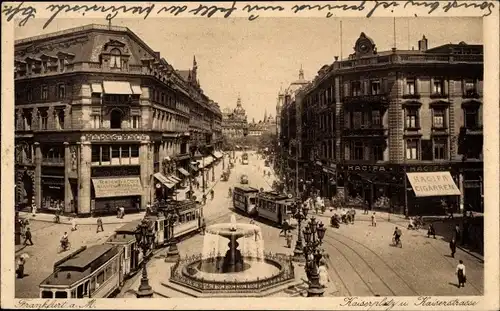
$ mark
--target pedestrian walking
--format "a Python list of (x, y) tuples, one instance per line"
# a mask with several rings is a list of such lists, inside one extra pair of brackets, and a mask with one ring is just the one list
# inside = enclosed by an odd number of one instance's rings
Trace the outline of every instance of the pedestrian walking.
[(71, 230), (74, 231), (78, 230), (77, 229), (77, 222), (75, 217), (74, 216), (71, 220), (71, 224), (72, 226)]
[(367, 214), (369, 214), (368, 207), (368, 203), (366, 200), (363, 205), (364, 207), (364, 209), (363, 214), (369, 215)]
[(34, 245), (34, 243), (32, 241), (32, 234), (29, 227), (26, 228), (25, 236), (24, 245), (27, 245), (28, 240), (30, 243), (30, 245)]
[(99, 218), (101, 217), (97, 218), (97, 230), (96, 232), (98, 233), (105, 230), (103, 228), (103, 223), (101, 218)]
[(376, 227), (377, 226), (376, 219), (376, 213), (374, 212), (371, 217), (372, 226)]
[(292, 236), (291, 234), (287, 234), (286, 237), (287, 248), (291, 248), (292, 242)]
[(37, 208), (36, 204), (33, 204), (32, 207), (32, 217), (36, 217), (37, 209)]
[(329, 281), (329, 277), (328, 272), (326, 267), (326, 263), (324, 259), (321, 259), (319, 263), (318, 271), (319, 275), (319, 281), (320, 285), (324, 288), (328, 286), (327, 285)]
[(451, 257), (453, 257), (453, 259), (456, 252), (456, 242), (455, 238), (452, 238), (449, 244), (449, 245), (451, 252)]
[(356, 210), (353, 208), (352, 207), (350, 211), (351, 217), (351, 223), (354, 224), (355, 217), (356, 213)]
[(206, 203), (207, 198), (206, 194), (203, 194), (202, 199), (202, 204), (205, 205)]
[(461, 238), (461, 232), (460, 227), (457, 223), (454, 230), (455, 237), (455, 241), (458, 242)]
[(435, 229), (432, 223), (430, 225), (429, 223), (428, 232), (428, 238), (432, 235), (434, 238), (435, 240), (436, 236)]
[(287, 236), (290, 231), (290, 226), (287, 220), (285, 220), (282, 225), (282, 228), (279, 234), (281, 236), (282, 233), (284, 233), (285, 237)]
[(19, 257), (17, 264), (16, 275), (17, 273), (17, 278), (23, 278), (24, 276), (24, 271), (25, 261), (23, 257), (21, 257), (23, 256)]
[(120, 206), (119, 210), (120, 208), (120, 218), (123, 219), (125, 214), (125, 211), (123, 206)]
[(210, 190), (211, 200), (215, 199), (214, 198), (214, 190), (212, 189)]
[(465, 265), (464, 265), (462, 260), (459, 260), (459, 263), (456, 268), (456, 273), (458, 280), (458, 287), (464, 287), (466, 282)]

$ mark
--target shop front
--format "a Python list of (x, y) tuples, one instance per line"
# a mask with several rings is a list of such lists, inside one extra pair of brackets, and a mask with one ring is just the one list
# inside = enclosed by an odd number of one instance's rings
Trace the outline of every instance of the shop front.
[(93, 192), (92, 190), (91, 213), (94, 215), (109, 215), (116, 214), (119, 208), (123, 207), (126, 213), (140, 212), (141, 201), (141, 197), (143, 190), (140, 177), (126, 177), (92, 178)]
[(64, 176), (47, 176), (41, 175), (41, 187), (42, 195), (41, 210), (49, 211), (54, 212), (58, 209), (64, 211), (65, 201)]
[(335, 164), (332, 164), (328, 165), (323, 165), (321, 169), (322, 173), (322, 182), (321, 193), (322, 197), (331, 198), (336, 195), (336, 186), (337, 180), (336, 175), (336, 166)]
[[(442, 174), (448, 174), (457, 188), (459, 176), (451, 164), (378, 164), (374, 165), (364, 164), (346, 164), (337, 166), (339, 179), (343, 181), (346, 203), (350, 206), (367, 207), (372, 210), (382, 210), (411, 215), (437, 215), (444, 214), (443, 200), (448, 209), (457, 207), (460, 199), (460, 191), (456, 194), (450, 195), (445, 192), (440, 194), (435, 192), (431, 195), (422, 195), (422, 192), (415, 192), (408, 178), (408, 174), (419, 173), (434, 174), (440, 178), (444, 178)], [(427, 188), (420, 186), (420, 190)], [(448, 186), (440, 185), (447, 189)], [(436, 190), (440, 189), (438, 184)]]

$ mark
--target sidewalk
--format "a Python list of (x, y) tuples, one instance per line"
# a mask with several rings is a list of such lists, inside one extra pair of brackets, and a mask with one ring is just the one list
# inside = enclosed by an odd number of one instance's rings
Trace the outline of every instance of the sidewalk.
[[(136, 220), (143, 219), (146, 212), (139, 212), (141, 213), (126, 214), (123, 219), (117, 218), (115, 215), (111, 216), (105, 216), (101, 217), (103, 224), (124, 224)], [(54, 223), (54, 215), (52, 214), (37, 213), (34, 218), (31, 213), (25, 212), (19, 212), (19, 217), (27, 219), (30, 221), (37, 221)], [(78, 225), (96, 225), (97, 218), (90, 217), (88, 218), (75, 218)], [(71, 218), (66, 216), (60, 216), (60, 224), (67, 224), (71, 225)]]

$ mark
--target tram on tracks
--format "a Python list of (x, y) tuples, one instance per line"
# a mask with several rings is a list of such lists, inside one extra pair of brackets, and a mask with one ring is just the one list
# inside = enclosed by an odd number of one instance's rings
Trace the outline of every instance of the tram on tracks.
[[(107, 298), (121, 289), (124, 280), (135, 274), (139, 269), (144, 259), (142, 250), (137, 245), (135, 235), (138, 226), (143, 220), (132, 221), (115, 230), (115, 232), (105, 243), (88, 247), (83, 247), (65, 257), (54, 264), (53, 272), (43, 281), (39, 284), (40, 298)], [(201, 205), (191, 200), (179, 201), (172, 200), (158, 204), (153, 210), (144, 217), (154, 234), (153, 246), (145, 256), (149, 256), (155, 248), (159, 248), (168, 244), (173, 238), (180, 239), (201, 230), (203, 214)], [(171, 231), (167, 221), (167, 215), (173, 215), (174, 219), (173, 227)]]
[(276, 224), (281, 225), (286, 221), (291, 225), (295, 225), (295, 220), (292, 216), (292, 206), (296, 203), (294, 199), (290, 196), (273, 191), (263, 191), (257, 194), (257, 210), (258, 216), (271, 221)]

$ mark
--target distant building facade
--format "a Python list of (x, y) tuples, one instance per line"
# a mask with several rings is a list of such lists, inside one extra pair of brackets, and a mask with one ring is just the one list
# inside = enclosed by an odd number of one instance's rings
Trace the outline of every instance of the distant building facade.
[[(425, 37), (419, 40), (419, 50), (397, 50), (377, 52), (375, 43), (362, 32), (355, 44), (355, 52), (343, 61), (337, 58), (333, 64), (323, 66), (314, 80), (296, 93), (296, 101), (303, 105), (285, 106), (281, 114), (281, 144), (289, 158), (298, 153), (300, 160), (306, 163), (307, 170), (299, 173), (301, 179), (308, 180), (325, 196), (340, 194), (349, 202), (354, 202), (356, 197), (373, 208), (392, 209), (405, 209), (406, 214), (443, 214), (443, 201), (457, 210), (468, 209), (483, 212), (483, 134), (482, 130), (483, 64), (483, 45), (470, 45), (463, 42), (430, 48)], [(300, 150), (295, 150), (294, 140), (301, 140)], [(301, 124), (306, 129), (297, 134), (289, 134), (298, 131)], [(302, 107), (300, 113), (295, 114), (296, 107)], [(427, 184), (419, 184), (423, 179), (428, 180)]]
[(246, 111), (242, 106), (241, 99), (242, 98), (238, 97), (236, 107), (232, 110), (228, 109), (230, 108), (223, 109), (222, 118), (222, 134), (229, 140), (242, 138), (248, 134), (249, 127), (247, 119)]
[(171, 191), (190, 174), (189, 159), (193, 146), (206, 145), (216, 150), (220, 148), (222, 117), (218, 106), (206, 97), (196, 81), (196, 60), (194, 64), (192, 79), (184, 79), (159, 53), (154, 51), (128, 28), (111, 26), (87, 25), (50, 34), (15, 41), (15, 117), (16, 203), (19, 207), (36, 205), (39, 210), (53, 210), (60, 208), (66, 213), (84, 216), (97, 213), (113, 213), (120, 205), (131, 211), (139, 211), (163, 193)]
[(253, 136), (256, 137), (261, 136), (264, 134), (275, 134), (276, 127), (276, 123), (275, 119), (271, 115), (267, 115), (267, 111), (266, 110), (263, 120), (261, 120), (257, 123), (254, 119), (249, 125), (249, 136)]

